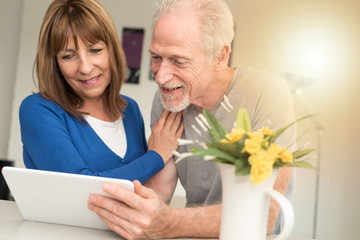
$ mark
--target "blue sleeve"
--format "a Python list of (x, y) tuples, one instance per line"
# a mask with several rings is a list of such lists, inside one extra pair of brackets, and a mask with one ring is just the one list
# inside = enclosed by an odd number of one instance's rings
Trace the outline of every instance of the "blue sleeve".
[[(55, 103), (43, 99), (38, 95), (32, 95), (31, 97), (24, 100), (20, 107), (19, 115), (21, 130), (21, 139), (23, 143), (23, 154), (25, 166), (29, 168), (70, 173), (99, 176), (132, 180), (137, 180), (144, 182), (164, 167), (163, 161), (160, 155), (153, 151), (147, 151), (147, 146), (144, 131), (140, 130), (141, 140), (142, 144), (136, 144), (132, 154), (129, 155), (129, 159), (122, 159), (108, 149), (97, 135), (93, 131), (89, 131), (90, 127), (64, 111)], [(142, 129), (144, 128), (142, 118), (139, 118), (142, 123)], [(143, 145), (140, 149), (138, 145)]]

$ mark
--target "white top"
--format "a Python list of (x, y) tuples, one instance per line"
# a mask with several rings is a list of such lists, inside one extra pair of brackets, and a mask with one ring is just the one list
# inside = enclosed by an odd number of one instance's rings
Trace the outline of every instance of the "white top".
[(107, 122), (93, 117), (89, 115), (85, 115), (84, 117), (89, 124), (96, 133), (109, 148), (115, 153), (122, 158), (124, 157), (126, 152), (127, 146), (126, 135), (124, 127), (122, 118), (121, 117), (114, 122)]

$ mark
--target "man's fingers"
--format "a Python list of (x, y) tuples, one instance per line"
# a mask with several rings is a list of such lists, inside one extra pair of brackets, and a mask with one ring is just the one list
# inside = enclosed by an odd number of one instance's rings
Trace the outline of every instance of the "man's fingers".
[(130, 239), (134, 236), (131, 234), (135, 231), (131, 230), (135, 228), (139, 229), (137, 226), (132, 224), (127, 220), (118, 215), (115, 214), (105, 209), (89, 203), (88, 208), (97, 214), (105, 223), (110, 229), (126, 239)]
[(89, 201), (88, 205), (89, 209), (90, 209), (98, 213), (107, 218), (114, 217), (110, 215), (110, 214), (118, 216), (122, 218), (130, 221), (134, 214), (134, 210), (131, 207), (127, 206), (123, 203), (108, 197), (101, 195), (96, 195), (94, 194), (89, 197)]
[(136, 205), (133, 204), (141, 200), (141, 196), (140, 198), (138, 195), (131, 191), (116, 184), (109, 183), (105, 183), (104, 185), (103, 183), (103, 190), (111, 196), (120, 201), (133, 208), (135, 208)]
[(138, 180), (134, 180), (133, 182), (134, 186), (134, 190), (138, 195), (144, 197), (142, 198), (148, 199), (152, 197), (153, 195), (154, 197), (154, 191), (152, 189), (144, 187)]
[[(156, 196), (155, 192), (152, 189), (144, 187), (139, 181), (136, 180), (132, 183), (134, 183), (134, 192), (131, 191), (115, 184), (107, 183), (106, 182), (103, 186), (103, 190), (111, 196), (132, 208), (136, 210), (140, 210), (145, 208), (144, 204), (145, 200)], [(106, 207), (108, 207), (108, 209), (113, 206), (111, 206), (111, 205)]]

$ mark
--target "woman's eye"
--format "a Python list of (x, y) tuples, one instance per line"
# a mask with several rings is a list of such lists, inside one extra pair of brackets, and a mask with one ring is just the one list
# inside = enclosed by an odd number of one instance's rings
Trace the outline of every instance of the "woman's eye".
[(104, 49), (98, 48), (100, 49), (91, 49), (90, 52), (96, 54), (94, 53), (98, 53), (102, 51)]
[(73, 55), (71, 54), (66, 55), (62, 56), (62, 59), (65, 60), (69, 60), (73, 58)]

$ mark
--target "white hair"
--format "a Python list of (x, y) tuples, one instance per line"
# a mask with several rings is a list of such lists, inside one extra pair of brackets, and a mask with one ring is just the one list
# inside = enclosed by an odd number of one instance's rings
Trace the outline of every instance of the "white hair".
[(155, 13), (153, 17), (153, 27), (160, 16), (165, 13), (174, 13), (189, 9), (194, 10), (199, 14), (202, 34), (202, 39), (199, 39), (203, 49), (207, 55), (210, 62), (219, 55), (221, 50), (224, 46), (228, 46), (231, 52), (231, 43), (234, 37), (234, 28), (233, 17), (227, 3), (223, 0), (154, 0), (155, 8)]

